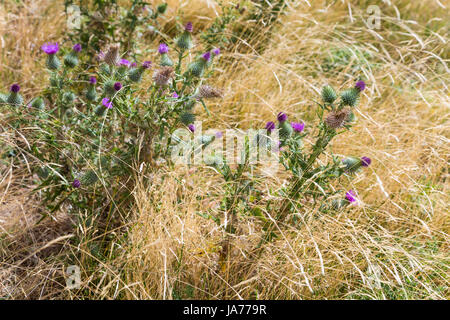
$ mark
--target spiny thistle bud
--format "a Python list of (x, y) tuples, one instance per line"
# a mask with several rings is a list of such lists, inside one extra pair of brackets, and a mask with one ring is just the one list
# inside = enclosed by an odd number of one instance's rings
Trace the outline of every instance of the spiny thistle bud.
[(23, 104), (23, 97), (19, 94), (20, 88), (21, 87), (17, 84), (13, 84), (10, 89), (10, 93), (7, 98), (7, 103), (10, 103), (8, 104), (18, 106)]
[[(283, 122), (279, 122), (279, 129), (280, 127), (279, 134), (281, 139), (284, 140), (288, 138), (292, 135), (293, 131), (293, 129), (291, 125), (288, 121), (281, 121)], [(286, 118), (287, 120), (287, 115)]]
[(145, 70), (150, 68), (151, 66), (151, 62), (149, 61), (145, 61), (141, 66), (137, 68), (133, 68), (129, 73), (128, 76), (131, 81), (136, 82), (140, 82), (142, 79), (143, 74)]
[(201, 85), (198, 90), (198, 94), (195, 96), (199, 99), (207, 99), (222, 98), (223, 96), (223, 94), (221, 90), (215, 88), (208, 85)]
[(335, 129), (343, 127), (347, 118), (350, 113), (350, 110), (346, 108), (343, 108), (345, 109), (330, 112), (327, 116), (325, 120), (325, 122), (330, 128)]
[(322, 88), (322, 93), (321, 93), (323, 101), (328, 104), (330, 104), (334, 102), (337, 98), (337, 95), (335, 91), (331, 86), (327, 85)]
[(45, 106), (44, 100), (40, 97), (36, 97), (38, 98), (33, 99), (31, 103), (30, 102), (30, 107), (34, 109), (39, 110), (43, 109)]
[(207, 66), (209, 61), (210, 61), (211, 56), (210, 52), (206, 52), (208, 53), (205, 53), (199, 58), (195, 61), (190, 64), (188, 68), (188, 70), (192, 75), (196, 77), (200, 77), (203, 75), (204, 71)]
[(59, 47), (58, 43), (45, 43), (45, 44), (41, 46), (41, 48), (47, 55), (47, 59), (46, 64), (49, 70), (56, 70), (60, 68), (61, 63), (57, 57), (56, 56), (57, 51), (58, 53)]
[(187, 111), (180, 114), (180, 120), (183, 124), (188, 125), (191, 123), (195, 122), (196, 117), (195, 114)]
[(342, 162), (345, 166), (345, 168), (346, 172), (350, 173), (354, 173), (360, 169), (362, 165), (362, 163), (361, 159), (354, 157), (348, 157), (344, 159), (343, 158)]
[(80, 179), (80, 181), (82, 184), (87, 186), (92, 185), (98, 181), (98, 177), (96, 173), (92, 170), (88, 170)]
[(104, 91), (107, 96), (112, 96), (116, 93), (115, 86), (114, 88), (115, 82), (112, 80), (107, 80), (104, 84)]
[(191, 22), (190, 22), (185, 26), (185, 30), (176, 40), (176, 44), (180, 49), (185, 50), (191, 49), (193, 46), (192, 38), (191, 33), (193, 29), (193, 26)]
[(157, 7), (157, 12), (160, 14), (164, 14), (166, 12), (168, 5), (167, 3), (161, 3), (163, 4), (159, 4)]
[(157, 85), (162, 87), (168, 85), (172, 79), (174, 75), (174, 71), (172, 67), (170, 67), (166, 66), (161, 68), (154, 73), (153, 78), (153, 79)]
[(120, 45), (118, 44), (114, 44), (110, 46), (108, 50), (105, 54), (103, 58), (104, 62), (108, 64), (110, 66), (115, 66), (119, 65), (120, 57), (119, 51), (120, 47)]
[(72, 51), (64, 57), (64, 64), (68, 67), (72, 68), (78, 65), (78, 59), (77, 55), (81, 50), (81, 44), (75, 44)]
[(357, 105), (359, 99), (359, 95), (360, 91), (359, 90), (355, 88), (351, 88), (351, 89), (344, 90), (341, 94), (341, 98), (342, 102), (345, 106), (348, 106), (353, 107)]
[(74, 93), (70, 92), (65, 92), (63, 95), (63, 102), (67, 103), (68, 104), (72, 103), (75, 100), (76, 96)]
[(191, 132), (195, 132), (195, 128), (196, 129), (194, 124), (190, 124), (189, 123), (188, 128)]

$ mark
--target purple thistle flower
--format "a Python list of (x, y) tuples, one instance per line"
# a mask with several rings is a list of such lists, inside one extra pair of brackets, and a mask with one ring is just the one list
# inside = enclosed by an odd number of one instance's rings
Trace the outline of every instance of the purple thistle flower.
[(96, 84), (97, 82), (97, 81), (96, 77), (92, 76), (92, 78), (91, 76), (89, 82), (92, 84)]
[(102, 99), (102, 102), (103, 106), (104, 106), (109, 109), (112, 108), (112, 102), (110, 102), (109, 98), (106, 98), (106, 97)]
[(191, 132), (194, 132), (195, 131), (195, 127), (194, 124), (189, 124), (188, 127)]
[(266, 128), (269, 133), (273, 130), (275, 129), (275, 123), (271, 121), (270, 121), (266, 123), (265, 130)]
[(158, 54), (163, 54), (168, 53), (169, 47), (166, 45), (168, 44), (162, 43), (159, 46), (158, 52), (160, 53)]
[(192, 22), (188, 22), (185, 27), (185, 31), (190, 32), (194, 31), (193, 30), (193, 26)]
[(119, 64), (125, 66), (129, 67), (130, 65), (130, 61), (129, 61), (125, 59), (120, 59)]
[(72, 184), (73, 187), (76, 188), (80, 188), (81, 186), (81, 182), (77, 179), (75, 179)]
[(215, 137), (218, 138), (218, 139), (223, 137), (223, 133), (220, 131), (218, 131), (215, 133)]
[(58, 43), (45, 43), (45, 44), (41, 46), (41, 48), (46, 54), (50, 55), (54, 54), (59, 51), (59, 47)]
[(172, 95), (173, 98), (179, 98), (179, 95), (175, 92), (173, 92)]
[(209, 51), (207, 52), (202, 55), (202, 57), (205, 61), (209, 61), (211, 57), (211, 53)]
[(362, 166), (367, 167), (371, 164), (371, 159), (369, 157), (363, 156), (361, 159)]
[(151, 61), (145, 61), (142, 66), (144, 69), (149, 69), (151, 66)]
[(216, 48), (212, 50), (212, 53), (216, 56), (218, 56), (220, 53), (220, 48)]
[(131, 67), (136, 67), (137, 66), (136, 62), (132, 62), (134, 63), (131, 63)]
[(347, 200), (352, 203), (353, 201), (354, 203), (357, 199), (356, 200), (356, 195), (353, 190), (349, 190), (346, 194), (345, 196), (346, 200)]
[(78, 43), (73, 46), (73, 50), (76, 52), (80, 52), (82, 49), (82, 48), (81, 44)]
[(365, 82), (361, 80), (359, 81), (355, 84), (355, 88), (357, 88), (360, 92), (364, 90), (366, 86)]
[(10, 91), (14, 93), (18, 93), (20, 90), (20, 85), (16, 84), (14, 84), (10, 87)]
[(300, 133), (301, 132), (304, 130), (305, 125), (306, 124), (302, 123), (291, 122), (291, 125), (294, 130), (295, 131)]
[(283, 122), (287, 120), (287, 115), (285, 113), (281, 112), (279, 112), (279, 115), (278, 113), (277, 118), (279, 122)]
[(120, 82), (116, 82), (115, 84), (114, 82), (114, 88), (117, 92), (118, 91), (122, 88), (122, 84)]

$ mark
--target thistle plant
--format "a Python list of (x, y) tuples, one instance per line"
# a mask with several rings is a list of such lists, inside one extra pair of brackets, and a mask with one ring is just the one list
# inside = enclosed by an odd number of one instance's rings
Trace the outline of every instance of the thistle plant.
[[(19, 130), (24, 127), (23, 135), (30, 143), (29, 147), (19, 143), (22, 148), (21, 152), (31, 161), (37, 163), (35, 171), (40, 181), (37, 188), (47, 206), (44, 216), (51, 215), (62, 207), (69, 208), (74, 212), (87, 209), (92, 216), (120, 211), (130, 205), (130, 180), (136, 163), (148, 162), (150, 171), (155, 167), (151, 165), (161, 158), (167, 158), (173, 146), (170, 136), (180, 126), (195, 132), (195, 106), (200, 103), (206, 108), (205, 100), (222, 97), (221, 91), (207, 84), (207, 78), (215, 67), (203, 57), (211, 57), (212, 52), (194, 53), (203, 59), (200, 72), (191, 72), (192, 63), (186, 62), (192, 54), (188, 51), (192, 46), (192, 23), (187, 23), (180, 35), (174, 39), (172, 48), (167, 44), (160, 46), (158, 54), (163, 64), (152, 64), (148, 59), (134, 64), (123, 58), (123, 49), (120, 43), (111, 43), (93, 67), (86, 68), (86, 62), (92, 60), (90, 47), (77, 42), (69, 50), (56, 43), (46, 43), (41, 47), (46, 56), (46, 65), (49, 76), (49, 85), (40, 95), (25, 103), (18, 84), (11, 85), (9, 94), (4, 96), (4, 103), (12, 109), (18, 120), (14, 126)], [(145, 76), (153, 83), (143, 88), (142, 81)], [(172, 60), (171, 51), (178, 55), (178, 60)], [(112, 208), (112, 203), (121, 203), (120, 207)], [(159, 7), (159, 15), (166, 9)]]
[[(332, 154), (330, 163), (318, 163), (319, 157), (328, 151), (328, 147), (333, 138), (349, 129), (352, 125), (354, 108), (358, 105), (360, 94), (365, 88), (365, 83), (359, 80), (354, 87), (342, 91), (339, 100), (338, 95), (332, 87), (327, 85), (322, 88), (322, 103), (318, 103), (318, 129), (313, 146), (308, 152), (303, 141), (308, 134), (304, 133), (305, 124), (293, 122), (289, 124), (287, 120), (287, 115), (281, 112), (278, 115), (279, 128), (281, 144), (284, 148), (281, 152), (281, 162), (285, 169), (292, 173), (289, 185), (283, 190), (282, 195), (284, 199), (276, 210), (277, 214), (274, 220), (278, 223), (284, 223), (292, 219), (292, 213), (301, 210), (311, 203), (319, 204), (321, 211), (341, 209), (356, 201), (356, 196), (353, 190), (347, 191), (346, 196), (339, 199), (332, 199), (339, 193), (333, 185), (335, 181), (344, 176), (350, 177), (361, 168), (368, 167), (371, 163), (371, 159), (365, 156), (361, 157), (348, 157), (344, 159), (340, 159)], [(260, 245), (276, 236), (274, 222), (270, 221), (264, 225), (265, 235), (262, 239)], [(269, 127), (272, 131), (274, 126), (271, 122)]]

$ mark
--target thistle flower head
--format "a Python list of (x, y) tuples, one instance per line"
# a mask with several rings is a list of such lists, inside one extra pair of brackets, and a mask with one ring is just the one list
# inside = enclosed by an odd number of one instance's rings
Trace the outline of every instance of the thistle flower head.
[(158, 50), (159, 54), (163, 54), (168, 53), (169, 49), (170, 48), (166, 45), (168, 44), (163, 43), (162, 42), (159, 46)]
[(41, 46), (41, 48), (46, 54), (51, 55), (52, 55), (59, 51), (59, 47), (58, 43), (45, 43), (45, 44)]
[(151, 61), (144, 61), (142, 65), (142, 68), (147, 69), (149, 69), (151, 66)]
[(109, 109), (112, 108), (112, 103), (109, 98), (106, 98), (106, 97), (102, 99), (102, 105)]
[(18, 93), (20, 90), (20, 85), (16, 84), (14, 84), (10, 87), (10, 91), (14, 93)]
[(356, 200), (356, 195), (353, 190), (349, 190), (346, 194), (345, 196), (346, 200), (350, 202), (351, 203), (356, 201), (357, 199)]
[(341, 94), (341, 99), (344, 105), (353, 107), (357, 105), (358, 103), (360, 90), (356, 88), (349, 88), (351, 89), (344, 90)]
[(355, 88), (359, 90), (360, 92), (364, 90), (366, 86), (365, 82), (361, 80), (359, 81), (357, 81), (356, 85), (355, 83)]
[(305, 125), (306, 124), (302, 123), (291, 122), (291, 125), (294, 130), (294, 131), (299, 133), (303, 131), (305, 126)]
[(122, 84), (119, 82), (115, 82), (114, 84), (114, 88), (117, 92), (118, 91), (122, 88)]
[(73, 51), (77, 52), (77, 53), (81, 51), (82, 49), (82, 48), (81, 44), (78, 43), (73, 46)]
[(265, 128), (269, 133), (273, 130), (274, 130), (276, 126), (275, 127), (275, 123), (271, 121), (269, 121), (268, 123), (267, 121)]
[(212, 53), (216, 56), (218, 56), (220, 53), (220, 48), (216, 48), (212, 50)]
[(191, 132), (194, 132), (195, 131), (195, 127), (194, 124), (189, 124), (188, 127)]
[(199, 87), (199, 92), (198, 90), (197, 98), (202, 99), (206, 99), (221, 98), (223, 95), (222, 91), (208, 85), (203, 85)]
[(172, 95), (173, 98), (179, 98), (179, 95), (175, 92), (173, 92)]
[(96, 84), (97, 82), (97, 81), (96, 77), (92, 76), (89, 80), (90, 84)]
[(343, 127), (350, 113), (349, 109), (346, 108), (344, 109), (330, 112), (327, 116), (325, 120), (325, 122), (330, 128), (335, 129)]
[(131, 63), (131, 67), (133, 67), (133, 68), (137, 66), (136, 62), (132, 62), (134, 63)]
[(371, 163), (371, 159), (368, 157), (365, 156), (361, 157), (361, 163), (362, 163), (361, 165), (365, 167), (368, 167)]
[(188, 22), (185, 26), (185, 31), (190, 32), (194, 31), (193, 30), (193, 26), (192, 22)]
[(287, 120), (287, 115), (285, 113), (281, 112), (279, 112), (278, 116), (277, 114), (277, 119), (279, 122), (283, 122)]
[(211, 52), (207, 51), (209, 52), (204, 53), (202, 56), (203, 59), (208, 62), (210, 60), (211, 56)]
[(172, 79), (174, 75), (174, 71), (172, 67), (165, 66), (155, 71), (154, 76), (153, 74), (153, 79), (158, 86), (165, 86), (169, 84), (169, 83)]
[(120, 59), (119, 64), (123, 66), (129, 67), (130, 65), (130, 61), (129, 61), (125, 59)]
[(76, 179), (72, 182), (72, 186), (75, 188), (79, 188), (81, 187), (81, 183), (80, 180)]

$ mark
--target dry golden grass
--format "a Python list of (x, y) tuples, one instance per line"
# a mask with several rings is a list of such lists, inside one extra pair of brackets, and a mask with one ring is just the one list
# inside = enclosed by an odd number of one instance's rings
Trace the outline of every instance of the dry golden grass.
[[(118, 249), (107, 261), (99, 261), (95, 273), (102, 275), (94, 282), (91, 267), (80, 262), (87, 291), (82, 294), (91, 298), (168, 299), (178, 298), (229, 299), (449, 299), (449, 269), (448, 164), (449, 156), (449, 81), (448, 6), (444, 9), (442, 2), (431, 0), (421, 2), (400, 0), (391, 5), (376, 0), (382, 11), (381, 29), (372, 30), (367, 27), (366, 1), (354, 1), (349, 5), (339, 2), (326, 6), (324, 1), (297, 1), (282, 17), (264, 52), (259, 55), (249, 43), (247, 53), (225, 52), (221, 59), (234, 62), (221, 65), (213, 84), (224, 89), (225, 98), (211, 106), (212, 117), (204, 116), (203, 128), (260, 127), (281, 111), (288, 112), (290, 119), (304, 120), (311, 129), (314, 124), (314, 101), (324, 83), (344, 88), (360, 76), (367, 79), (368, 86), (357, 112), (358, 121), (352, 131), (339, 136), (333, 144), (333, 151), (339, 155), (366, 155), (373, 159), (372, 165), (344, 188), (357, 190), (363, 204), (333, 216), (307, 210), (299, 216), (302, 223), (296, 228), (283, 226), (282, 237), (269, 245), (260, 258), (249, 256), (249, 251), (258, 240), (260, 227), (256, 220), (241, 219), (233, 244), (229, 264), (224, 268), (218, 267), (218, 250), (224, 234), (214, 222), (201, 217), (196, 213), (208, 211), (217, 212), (223, 190), (222, 180), (210, 170), (180, 168), (170, 172), (162, 171), (150, 177), (138, 175), (135, 194), (136, 208), (132, 213), (126, 238), (113, 243)], [(37, 49), (28, 54), (30, 42), (36, 46), (50, 39), (57, 39), (63, 34), (64, 22), (54, 1), (40, 0), (29, 3), (49, 11), (15, 11), (12, 4), (5, 4), (10, 10), (0, 9), (2, 57), (1, 55), (2, 88), (17, 80), (30, 88), (42, 86), (41, 58)], [(20, 267), (23, 272), (3, 271), (8, 281), (1, 281), (0, 295), (31, 298), (60, 297), (77, 298), (78, 294), (57, 289), (47, 294), (49, 274), (61, 270), (63, 265), (55, 258)], [(207, 26), (216, 13), (211, 1), (169, 1), (172, 16), (178, 10), (201, 26)], [(0, 206), (0, 227), (8, 231), (0, 257), (11, 253), (14, 244), (32, 229), (15, 228), (10, 215), (20, 220), (22, 210), (12, 210), (7, 219), (1, 215), (6, 209)], [(20, 176), (25, 173), (2, 168), (2, 206), (10, 206), (16, 194), (23, 192)], [(30, 240), (20, 249), (27, 254), (68, 233), (47, 233), (48, 237), (41, 241)], [(285, 181), (281, 175), (260, 185), (263, 190), (277, 190)], [(337, 52), (344, 52), (345, 58), (328, 71), (323, 67)], [(60, 242), (59, 257), (72, 250), (64, 237)], [(9, 179), (19, 182), (10, 187)], [(264, 212), (270, 217), (275, 212)]]

